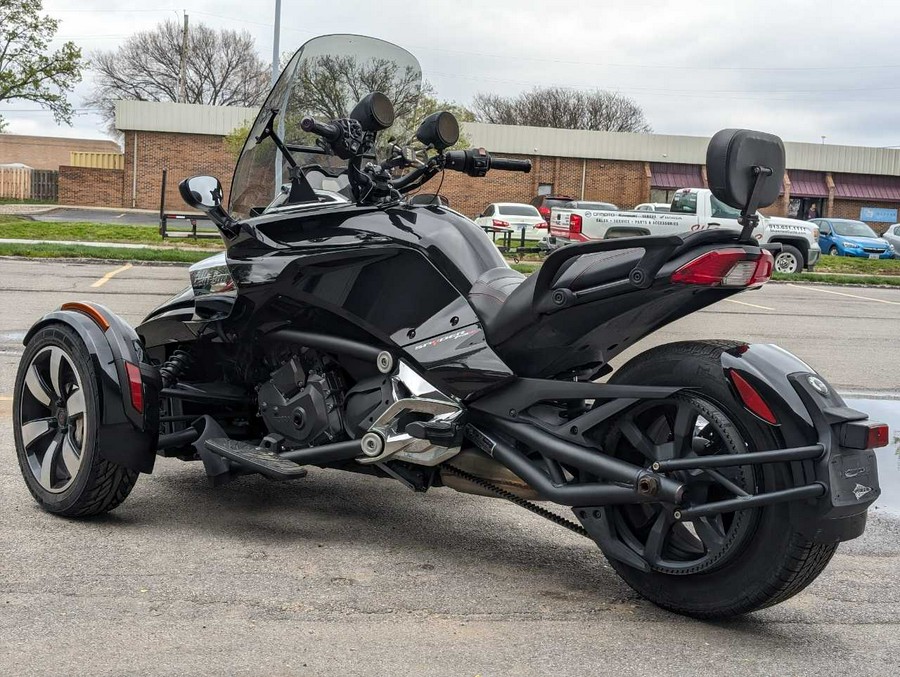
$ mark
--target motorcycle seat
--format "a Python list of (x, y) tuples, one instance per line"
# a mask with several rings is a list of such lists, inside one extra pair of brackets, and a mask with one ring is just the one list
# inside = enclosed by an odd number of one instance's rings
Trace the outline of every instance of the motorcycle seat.
[[(533, 308), (533, 293), (537, 275), (525, 276), (509, 267), (499, 267), (488, 270), (477, 278), (468, 295), (468, 299), (482, 323), (488, 342), (493, 345), (500, 344), (535, 320)], [(566, 288), (575, 291), (586, 289), (626, 277), (642, 257), (644, 249), (636, 248), (588, 254), (572, 259), (561, 268), (552, 284), (552, 288)]]

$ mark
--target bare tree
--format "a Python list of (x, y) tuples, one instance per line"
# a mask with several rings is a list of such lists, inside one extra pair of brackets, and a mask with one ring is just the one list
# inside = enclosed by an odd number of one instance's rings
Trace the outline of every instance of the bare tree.
[[(177, 101), (179, 94), (179, 76), (182, 42), (182, 29), (175, 21), (165, 21), (152, 30), (135, 33), (117, 50), (95, 52), (91, 57), (91, 67), (98, 75), (93, 93), (86, 101), (87, 105), (98, 108), (112, 129), (114, 118), (114, 102), (118, 99), (150, 101)], [(256, 106), (262, 103), (269, 88), (270, 80), (269, 66), (258, 56), (254, 40), (247, 31), (217, 30), (201, 24), (190, 27), (185, 71), (185, 102), (214, 105)]]
[(631, 99), (613, 92), (602, 90), (587, 91), (571, 90), (560, 87), (538, 88), (510, 97), (487, 93), (479, 93), (474, 97), (473, 106), (476, 117), (479, 121), (497, 124), (519, 125), (573, 129), (650, 133), (652, 129), (639, 105)]

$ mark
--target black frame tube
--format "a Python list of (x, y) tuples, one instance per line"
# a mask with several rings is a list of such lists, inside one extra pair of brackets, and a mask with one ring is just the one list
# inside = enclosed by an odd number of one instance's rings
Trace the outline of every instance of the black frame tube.
[(265, 335), (264, 339), (299, 344), (303, 346), (319, 349), (325, 352), (343, 354), (375, 362), (378, 356), (384, 349), (367, 344), (339, 337), (291, 329), (279, 329)]
[(558, 485), (553, 483), (550, 478), (519, 451), (499, 440), (495, 440), (492, 452), (493, 458), (511, 470), (536, 490), (545, 499), (559, 504), (573, 507), (639, 503), (657, 501), (657, 497), (638, 494), (634, 488), (601, 483), (588, 483), (568, 485)]
[(278, 454), (283, 458), (290, 460), (301, 465), (316, 465), (356, 458), (362, 455), (361, 442), (357, 439), (347, 441), (288, 451)]
[(659, 472), (741, 466), (777, 462), (786, 462), (821, 458), (825, 451), (825, 447), (821, 444), (807, 446), (747, 453), (743, 454), (729, 454), (713, 456), (684, 458), (659, 461), (652, 464), (652, 469)]
[(681, 521), (689, 521), (700, 517), (758, 507), (762, 507), (785, 502), (817, 498), (825, 495), (827, 489), (823, 483), (816, 482), (809, 485), (749, 496), (713, 502), (693, 507), (683, 508), (676, 511), (677, 519)]
[(664, 476), (653, 473), (641, 467), (615, 458), (598, 451), (563, 440), (526, 423), (519, 423), (498, 419), (491, 422), (492, 427), (522, 442), (545, 456), (565, 464), (579, 468), (609, 480), (631, 484), (627, 491), (634, 492), (635, 502), (644, 502), (644, 496), (636, 493), (637, 481), (643, 477), (652, 477), (658, 481), (658, 491), (652, 496), (652, 500), (680, 504), (684, 490), (684, 485)]
[[(157, 449), (161, 450), (190, 444), (196, 441), (200, 436), (200, 432), (191, 426), (185, 429), (171, 433), (160, 435), (157, 444)], [(198, 418), (195, 415), (193, 419)]]

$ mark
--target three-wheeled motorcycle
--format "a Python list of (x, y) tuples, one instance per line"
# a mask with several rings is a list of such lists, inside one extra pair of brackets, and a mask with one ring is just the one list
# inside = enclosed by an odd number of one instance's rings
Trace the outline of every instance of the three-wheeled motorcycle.
[[(628, 585), (664, 608), (699, 617), (727, 617), (778, 603), (800, 591), (821, 573), (840, 542), (860, 535), (879, 488), (873, 449), (887, 444), (887, 427), (846, 406), (837, 392), (806, 363), (776, 346), (713, 339), (674, 343), (647, 350), (614, 371), (611, 362), (625, 349), (668, 323), (766, 282), (772, 273), (773, 253), (751, 237), (756, 211), (777, 199), (784, 169), (784, 148), (777, 136), (729, 129), (714, 136), (706, 155), (710, 187), (719, 200), (742, 210), (743, 229), (604, 240), (566, 246), (552, 252), (530, 278), (511, 269), (476, 224), (437, 200), (410, 199), (428, 180), (449, 171), (479, 178), (492, 171), (530, 171), (529, 161), (494, 156), (483, 149), (455, 150), (460, 128), (450, 112), (421, 113), (419, 64), (409, 52), (379, 39), (332, 34), (306, 42), (287, 64), (250, 130), (232, 179), (227, 206), (218, 179), (189, 177), (179, 186), (186, 203), (208, 214), (220, 229), (227, 251), (190, 267), (190, 285), (133, 328), (100, 304), (74, 301), (47, 314), (28, 331), (14, 392), (15, 443), (22, 474), (36, 501), (50, 513), (81, 518), (109, 511), (125, 500), (141, 473), (152, 473), (156, 456), (199, 462), (216, 486), (254, 473), (275, 480), (302, 480), (310, 468), (325, 467), (391, 478), (418, 492), (441, 487), (507, 499), (594, 541)], [(572, 508), (575, 522), (546, 509), (541, 501)]]

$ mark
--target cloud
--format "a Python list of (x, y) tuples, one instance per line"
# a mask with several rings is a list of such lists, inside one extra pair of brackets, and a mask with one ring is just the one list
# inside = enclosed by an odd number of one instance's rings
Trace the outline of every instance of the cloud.
[[(510, 94), (538, 85), (614, 89), (640, 102), (656, 132), (707, 135), (722, 127), (740, 125), (776, 132), (788, 140), (837, 143), (867, 145), (900, 145), (895, 112), (900, 102), (900, 59), (895, 50), (894, 28), (900, 21), (900, 3), (860, 0), (852, 5), (825, 0), (759, 0), (755, 2), (692, 0), (611, 0), (602, 3), (498, 0), (458, 0), (454, 2), (382, 0), (378, 3), (283, 3), (281, 51), (292, 51), (313, 35), (334, 32), (364, 33), (396, 42), (416, 54), (441, 96), (466, 104), (478, 90)], [(116, 0), (79, 2), (76, 10), (69, 1), (46, 0), (44, 10), (62, 20), (59, 35), (91, 50), (114, 48), (131, 33), (166, 19), (180, 20), (180, 8), (163, 3), (151, 10), (129, 11), (133, 3)], [(200, 0), (189, 7), (190, 21), (250, 31), (263, 55), (271, 55), (274, 2), (254, 3), (252, 14), (241, 0)], [(102, 136), (100, 121), (86, 111), (70, 130), (56, 128), (49, 113), (8, 113), (11, 131)], [(89, 71), (73, 97), (76, 107), (92, 87)], [(35, 108), (17, 101), (5, 108)]]

